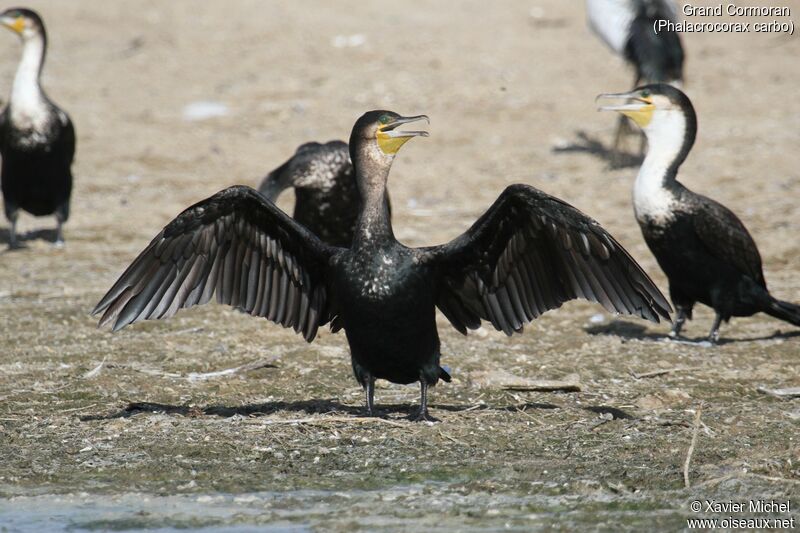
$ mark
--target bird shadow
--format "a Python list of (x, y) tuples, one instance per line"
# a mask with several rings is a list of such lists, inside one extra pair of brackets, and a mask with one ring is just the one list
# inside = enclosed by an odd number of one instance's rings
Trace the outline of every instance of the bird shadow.
[(563, 146), (557, 146), (552, 148), (552, 152), (557, 154), (582, 153), (588, 154), (608, 163), (608, 170), (615, 170), (640, 166), (643, 161), (643, 156), (633, 154), (626, 152), (621, 152), (605, 147), (601, 141), (591, 136), (584, 131), (580, 130), (576, 132), (576, 140)]
[[(648, 332), (646, 326), (621, 320), (616, 320), (606, 324), (589, 326), (584, 329), (589, 335), (605, 335), (634, 340), (641, 340), (646, 339), (655, 341), (694, 344), (701, 347), (714, 346), (709, 343), (707, 336), (693, 337), (682, 336), (675, 338), (662, 334)], [(742, 342), (752, 342), (800, 337), (800, 331), (783, 332), (777, 329), (773, 334), (740, 338), (721, 338), (717, 341), (717, 345), (723, 345)]]
[(639, 324), (621, 320), (615, 320), (609, 323), (597, 325), (588, 326), (583, 329), (590, 335), (603, 335), (619, 337), (626, 339), (637, 340), (648, 339), (658, 341), (670, 338), (666, 335), (650, 332), (648, 332), (647, 327)]
[[(716, 344), (722, 345), (741, 342), (753, 342), (770, 340), (781, 339), (788, 339), (796, 337), (800, 337), (800, 331), (796, 331), (784, 332), (780, 330), (776, 330), (772, 334), (738, 338), (720, 338)], [(704, 337), (697, 340), (704, 340), (707, 338)]]
[[(50, 229), (40, 229), (17, 234), (17, 244), (14, 248), (8, 247), (5, 251), (12, 251), (27, 248), (26, 242), (41, 240), (46, 241), (51, 243), (55, 243), (57, 239), (57, 231), (54, 227)], [(8, 245), (10, 242), (10, 231), (8, 228), (0, 229), (0, 244), (4, 244)]]
[[(337, 413), (357, 417), (365, 415), (365, 407), (346, 405), (333, 399), (323, 399), (321, 400), (277, 401), (237, 406), (214, 405), (204, 406), (175, 405), (151, 402), (131, 402), (123, 409), (107, 414), (94, 414), (80, 417), (81, 421), (111, 420), (131, 417), (138, 414), (168, 414), (192, 417), (215, 416), (226, 418), (234, 416), (260, 416), (269, 415), (279, 412), (301, 412), (309, 415)], [(479, 407), (452, 405), (431, 404), (430, 408), (451, 412), (482, 411), (488, 410), (516, 412), (520, 410), (539, 409), (557, 409), (561, 406), (549, 403), (529, 402), (524, 404), (494, 408), (483, 404)], [(409, 415), (415, 414), (419, 406), (407, 404), (381, 404), (377, 410), (382, 415), (398, 413)]]

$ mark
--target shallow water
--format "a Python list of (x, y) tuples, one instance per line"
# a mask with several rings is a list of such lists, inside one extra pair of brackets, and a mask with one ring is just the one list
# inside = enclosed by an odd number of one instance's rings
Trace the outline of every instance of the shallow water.
[[(258, 531), (281, 532), (376, 530), (455, 529), (462, 531), (496, 530), (511, 531), (547, 530), (553, 528), (612, 527), (624, 524), (630, 527), (677, 527), (682, 520), (680, 510), (665, 507), (645, 498), (617, 498), (608, 494), (588, 495), (516, 495), (469, 492), (449, 485), (432, 483), (393, 487), (379, 490), (338, 492), (305, 490), (282, 492), (261, 492), (240, 494), (152, 495), (129, 493), (118, 495), (94, 495), (86, 493), (55, 495), (23, 496), (0, 500), (0, 531), (127, 531), (131, 530), (166, 531), (192, 530), (238, 532)], [(549, 493), (556, 488), (543, 488)]]

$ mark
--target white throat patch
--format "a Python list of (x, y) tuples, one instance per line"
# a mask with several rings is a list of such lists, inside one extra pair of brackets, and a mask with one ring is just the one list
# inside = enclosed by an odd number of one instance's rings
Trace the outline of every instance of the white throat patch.
[(11, 95), (9, 100), (10, 120), (16, 128), (25, 131), (29, 131), (33, 134), (46, 132), (50, 115), (48, 106), (39, 84), (39, 74), (41, 65), (44, 42), (41, 38), (33, 38), (24, 43), (22, 57), (14, 79)]
[(679, 109), (655, 111), (652, 121), (645, 128), (648, 141), (648, 150), (635, 182), (633, 194), (634, 208), (637, 220), (641, 222), (648, 220), (664, 222), (673, 218), (673, 211), (675, 200), (674, 193), (666, 187), (666, 172), (679, 154), (683, 144), (686, 126), (685, 117)]

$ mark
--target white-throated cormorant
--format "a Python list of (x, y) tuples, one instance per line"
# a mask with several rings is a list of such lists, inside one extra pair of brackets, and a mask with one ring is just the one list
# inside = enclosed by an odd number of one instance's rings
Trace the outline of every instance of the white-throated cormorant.
[[(653, 25), (660, 20), (666, 20), (673, 23), (678, 20), (673, 0), (586, 0), (586, 7), (589, 26), (614, 53), (623, 58), (635, 69), (635, 79), (632, 87), (654, 83), (683, 84), (683, 74), (684, 53), (679, 35), (672, 28), (664, 28), (656, 33)], [(621, 116), (616, 131), (613, 149), (618, 152), (623, 139), (630, 131), (629, 123)]]
[(2, 168), (0, 176), (6, 216), (10, 222), (9, 247), (17, 246), (16, 225), (20, 208), (36, 216), (55, 215), (57, 220), (56, 244), (63, 243), (63, 224), (68, 219), (72, 179), (71, 167), (75, 148), (75, 135), (72, 123), (68, 116), (47, 97), (40, 84), (40, 77), (47, 46), (46, 32), (42, 19), (32, 10), (21, 8), (11, 8), (0, 14), (0, 23), (18, 34), (23, 42), (22, 58), (15, 76), (9, 101), (0, 118), (0, 153), (2, 157)]
[(215, 291), (218, 301), (295, 329), (311, 342), (320, 326), (330, 322), (332, 330), (345, 329), (355, 375), (366, 391), (368, 412), (373, 413), (374, 379), (421, 384), (420, 419), (427, 419), (427, 387), (449, 377), (439, 364), (440, 346), (434, 313), (437, 306), (459, 332), (478, 328), (484, 319), (509, 335), (548, 310), (577, 297), (599, 302), (608, 310), (635, 315), (658, 322), (660, 316), (668, 318), (669, 304), (636, 262), (599, 224), (564, 202), (527, 185), (510, 185), (466, 233), (444, 245), (410, 249), (395, 240), (388, 211), (387, 180), (395, 154), (407, 140), (428, 132), (399, 130), (399, 126), (428, 117), (402, 117), (390, 111), (371, 111), (360, 117), (353, 128), (349, 146), (362, 203), (353, 243), (348, 249), (328, 246), (254, 190), (243, 186), (230, 187), (187, 209), (162, 230), (128, 268), (92, 311), (103, 314), (99, 324), (111, 324), (115, 331), (137, 320), (169, 317), (180, 308), (208, 302)]
[(290, 159), (267, 175), (261, 183), (258, 190), (274, 203), (283, 190), (292, 187), (295, 193), (295, 204), (293, 218), (310, 230), (327, 244), (340, 247), (347, 247), (351, 244), (359, 213), (360, 198), (356, 183), (347, 143), (340, 141), (331, 141), (324, 144), (312, 142), (301, 145)]
[(800, 306), (773, 298), (768, 292), (762, 269), (761, 258), (754, 240), (736, 215), (718, 202), (689, 190), (676, 179), (679, 167), (684, 162), (694, 143), (697, 129), (696, 113), (688, 97), (678, 89), (665, 84), (655, 84), (638, 88), (629, 93), (603, 94), (604, 98), (629, 99), (628, 103), (606, 106), (601, 109), (618, 111), (629, 117), (642, 128), (648, 139), (649, 148), (634, 185), (634, 207), (637, 220), (647, 243), (669, 280), (670, 294), (677, 313), (672, 335), (677, 336), (687, 318), (691, 319), (694, 303), (700, 302), (713, 308), (717, 314), (708, 339), (715, 343), (718, 339), (720, 323), (734, 316), (749, 316), (761, 311), (800, 327)]

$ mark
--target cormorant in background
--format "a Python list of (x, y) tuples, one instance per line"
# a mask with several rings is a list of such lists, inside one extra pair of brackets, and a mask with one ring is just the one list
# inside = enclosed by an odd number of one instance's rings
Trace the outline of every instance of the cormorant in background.
[(718, 340), (720, 323), (734, 316), (749, 316), (761, 311), (800, 327), (800, 306), (773, 298), (768, 292), (757, 247), (744, 225), (729, 209), (709, 198), (691, 191), (676, 180), (678, 170), (694, 144), (697, 127), (696, 114), (688, 97), (678, 89), (664, 83), (639, 87), (630, 93), (600, 95), (605, 98), (628, 99), (630, 103), (602, 107), (601, 109), (618, 111), (629, 117), (641, 127), (648, 139), (649, 148), (634, 185), (634, 205), (636, 217), (646, 241), (669, 280), (671, 298), (678, 314), (671, 334), (677, 337), (687, 317), (691, 320), (694, 303), (700, 302), (713, 308), (717, 314), (708, 338), (712, 343)]
[(324, 144), (313, 142), (301, 145), (290, 159), (267, 175), (260, 184), (259, 191), (268, 199), (274, 203), (285, 188), (293, 187), (295, 192), (295, 204), (293, 218), (310, 230), (324, 242), (337, 247), (350, 247), (359, 214), (360, 199), (347, 143), (340, 141), (331, 141)]
[(294, 329), (311, 342), (320, 326), (330, 322), (332, 330), (345, 329), (355, 376), (365, 389), (368, 413), (373, 413), (374, 380), (421, 384), (421, 403), (417, 419), (428, 419), (427, 388), (450, 376), (440, 367), (440, 344), (434, 315), (437, 306), (459, 332), (480, 327), (482, 319), (510, 335), (546, 311), (574, 298), (583, 298), (601, 303), (607, 309), (659, 322), (659, 316), (668, 318), (669, 304), (636, 262), (599, 224), (566, 203), (527, 185), (510, 185), (481, 218), (461, 236), (444, 245), (411, 249), (395, 240), (388, 211), (387, 180), (394, 157), (405, 141), (428, 132), (399, 130), (400, 126), (428, 117), (402, 117), (390, 111), (371, 111), (359, 118), (352, 131), (349, 146), (362, 203), (354, 239), (349, 249), (327, 245), (250, 187), (232, 186), (189, 208), (168, 224), (133, 262), (92, 311), (103, 314), (99, 324), (111, 324), (115, 331), (135, 321), (169, 317), (181, 308), (208, 302), (216, 291), (217, 300)]
[[(676, 32), (664, 28), (655, 34), (654, 23), (659, 20), (678, 21), (673, 0), (586, 0), (587, 17), (590, 27), (610, 49), (634, 67), (636, 76), (632, 87), (654, 83), (666, 83), (680, 86), (683, 82), (683, 72), (684, 54), (680, 38)], [(624, 137), (632, 131), (625, 117), (620, 117), (614, 141), (613, 150), (618, 153)], [(639, 153), (644, 154), (644, 138)]]
[(0, 118), (0, 153), (2, 157), (2, 169), (0, 174), (6, 216), (10, 222), (9, 247), (17, 247), (16, 226), (20, 208), (36, 216), (55, 214), (57, 221), (56, 244), (63, 244), (63, 224), (68, 219), (72, 179), (71, 167), (75, 149), (75, 133), (68, 115), (49, 100), (40, 85), (40, 77), (47, 45), (46, 33), (42, 19), (32, 10), (13, 7), (0, 14), (0, 23), (20, 35), (23, 43), (22, 57), (15, 76), (9, 101)]

